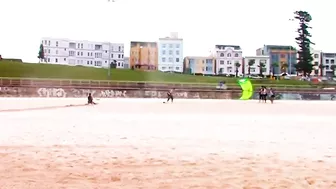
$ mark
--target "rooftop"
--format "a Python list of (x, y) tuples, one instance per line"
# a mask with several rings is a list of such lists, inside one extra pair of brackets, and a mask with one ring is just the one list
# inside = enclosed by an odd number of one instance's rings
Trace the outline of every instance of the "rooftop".
[(216, 48), (221, 49), (230, 48), (234, 48), (234, 50), (242, 50), (240, 46), (234, 45), (215, 45)]

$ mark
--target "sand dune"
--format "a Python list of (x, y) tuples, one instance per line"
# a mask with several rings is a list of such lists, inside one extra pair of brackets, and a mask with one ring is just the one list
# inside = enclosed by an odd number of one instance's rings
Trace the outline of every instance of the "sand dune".
[[(273, 105), (258, 104), (257, 102), (219, 101), (206, 102), (184, 101), (174, 104), (162, 105), (159, 101), (131, 102), (102, 99), (100, 106), (86, 107), (78, 107), (50, 110), (40, 110), (21, 112), (0, 112), (1, 123), (0, 144), (0, 189), (14, 188), (51, 189), (71, 188), (75, 189), (86, 188), (91, 189), (118, 188), (133, 189), (137, 188), (178, 189), (271, 189), (291, 188), (296, 189), (327, 189), (336, 188), (336, 142), (333, 138), (336, 129), (333, 116), (328, 110), (334, 109), (336, 104), (312, 102), (279, 102)], [(40, 98), (35, 104), (43, 103)], [(49, 101), (48, 105), (56, 105)]]

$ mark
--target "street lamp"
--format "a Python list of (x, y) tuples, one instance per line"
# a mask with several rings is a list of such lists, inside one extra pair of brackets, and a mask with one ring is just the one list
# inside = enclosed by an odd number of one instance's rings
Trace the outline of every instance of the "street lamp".
[[(291, 75), (292, 63), (292, 45), (290, 45), (290, 50), (289, 57), (290, 55), (289, 60), (289, 75)], [(294, 19), (290, 19), (287, 21), (294, 22)]]

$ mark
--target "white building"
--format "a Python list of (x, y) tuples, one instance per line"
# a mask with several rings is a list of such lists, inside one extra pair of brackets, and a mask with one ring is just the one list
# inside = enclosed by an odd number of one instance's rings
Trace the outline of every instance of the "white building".
[(215, 47), (216, 67), (216, 74), (226, 74), (235, 75), (237, 70), (238, 70), (238, 75), (242, 74), (243, 59), (242, 54), (242, 50), (240, 46), (230, 45), (216, 45)]
[(161, 71), (165, 72), (169, 71), (178, 72), (183, 72), (183, 39), (179, 38), (178, 37), (177, 33), (171, 33), (171, 37), (161, 38), (159, 39), (158, 54), (158, 70)]
[[(313, 76), (319, 76), (321, 75), (321, 71), (320, 66), (322, 62), (322, 51), (320, 50), (311, 50), (311, 51), (313, 58), (312, 65), (313, 63), (313, 70), (311, 74)], [(323, 69), (323, 75), (327, 74), (326, 73), (326, 69)]]
[(322, 64), (324, 67), (324, 72), (324, 76), (328, 76), (329, 77), (333, 76), (332, 66), (336, 66), (335, 61), (336, 63), (336, 53), (327, 53), (323, 52), (322, 55), (322, 60), (321, 58)]
[[(250, 68), (250, 75), (259, 75), (262, 70), (262, 72), (263, 75), (270, 75), (271, 69), (270, 61), (270, 57), (268, 56), (258, 55), (260, 56), (248, 56), (244, 57), (244, 65), (243, 63), (244, 74), (248, 74)], [(253, 65), (250, 65), (250, 64), (252, 64), (253, 62)], [(260, 69), (261, 67), (261, 70)]]
[(47, 63), (55, 64), (74, 65), (86, 66), (95, 67), (107, 67), (115, 62), (117, 68), (124, 68), (124, 44), (116, 43), (102, 42), (80, 41), (66, 39), (44, 38), (42, 40), (43, 47), (44, 45), (45, 56)]

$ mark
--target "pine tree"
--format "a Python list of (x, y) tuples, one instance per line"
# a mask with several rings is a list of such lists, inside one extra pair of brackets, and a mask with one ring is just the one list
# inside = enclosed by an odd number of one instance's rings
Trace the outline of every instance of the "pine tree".
[(38, 56), (40, 62), (45, 60), (44, 52), (44, 48), (42, 42), (40, 45)]
[(297, 31), (299, 35), (299, 36), (295, 38), (296, 41), (299, 47), (298, 56), (298, 62), (296, 66), (297, 71), (299, 72), (303, 72), (304, 77), (308, 75), (312, 72), (313, 68), (313, 67), (312, 63), (313, 59), (312, 53), (310, 52), (311, 46), (310, 48), (311, 43), (313, 45), (315, 44), (310, 41), (310, 37), (312, 37), (308, 30), (312, 28), (309, 25), (309, 23), (312, 19), (311, 15), (308, 12), (304, 11), (297, 11), (293, 14), (295, 14), (294, 18), (299, 21), (299, 27)]

